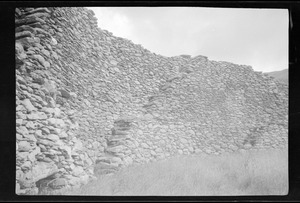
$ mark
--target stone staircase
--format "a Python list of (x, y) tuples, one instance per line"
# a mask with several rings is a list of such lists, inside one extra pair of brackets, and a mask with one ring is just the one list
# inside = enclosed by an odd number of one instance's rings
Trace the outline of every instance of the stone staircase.
[(174, 82), (182, 80), (187, 77), (187, 75), (194, 71), (193, 70), (191, 67), (185, 67), (180, 70), (172, 76), (169, 77), (164, 84), (159, 87), (159, 91), (155, 94), (150, 96), (147, 103), (143, 105), (143, 107), (146, 111), (148, 113), (153, 113), (153, 110), (159, 107), (159, 99), (162, 98), (166, 97), (167, 94), (172, 93), (174, 89), (176, 89), (177, 84)]
[(104, 153), (101, 157), (96, 160), (94, 170), (94, 174), (97, 176), (115, 173), (117, 171), (123, 166), (124, 166), (123, 160), (124, 156), (125, 156), (123, 152), (126, 147), (126, 140), (130, 140), (130, 132), (129, 132), (132, 126), (132, 122), (133, 120), (129, 118), (123, 118), (116, 120), (114, 123), (114, 127), (112, 128), (111, 135), (107, 140), (107, 147), (104, 152)]

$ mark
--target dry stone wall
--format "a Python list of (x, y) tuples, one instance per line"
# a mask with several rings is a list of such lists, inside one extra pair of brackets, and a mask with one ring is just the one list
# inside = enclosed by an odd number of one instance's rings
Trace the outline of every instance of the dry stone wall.
[(113, 36), (110, 32), (98, 28), (93, 12), (85, 8), (17, 8), (15, 13), (16, 53), (16, 194), (42, 194), (46, 190), (59, 190), (63, 188), (76, 187), (86, 183), (97, 175), (112, 173), (123, 167), (133, 164), (139, 164), (180, 154), (219, 154), (226, 151), (245, 150), (251, 148), (286, 147), (287, 143), (288, 88), (286, 84), (279, 83), (267, 75), (253, 71), (251, 67), (224, 62), (209, 61), (207, 57), (183, 55), (174, 57), (166, 57), (153, 53), (126, 39)]

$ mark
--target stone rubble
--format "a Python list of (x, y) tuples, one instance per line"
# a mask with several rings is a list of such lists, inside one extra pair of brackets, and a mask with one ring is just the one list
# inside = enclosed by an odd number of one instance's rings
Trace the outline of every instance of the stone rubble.
[(42, 194), (46, 191), (56, 191), (70, 187), (78, 187), (100, 175), (111, 174), (124, 167), (134, 164), (141, 164), (181, 154), (188, 155), (205, 154), (218, 154), (240, 150), (287, 147), (288, 138), (288, 86), (274, 80), (266, 74), (253, 71), (251, 67), (227, 62), (209, 61), (207, 57), (183, 55), (172, 57), (166, 57), (153, 53), (126, 39), (114, 36), (109, 32), (98, 27), (93, 11), (81, 7), (51, 8), (15, 8), (16, 52), (16, 194)]

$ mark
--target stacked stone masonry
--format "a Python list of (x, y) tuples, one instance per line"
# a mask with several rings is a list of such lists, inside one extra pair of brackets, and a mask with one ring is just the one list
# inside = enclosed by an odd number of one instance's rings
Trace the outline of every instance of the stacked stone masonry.
[(57, 191), (64, 188), (75, 187), (85, 184), (96, 176), (116, 172), (119, 168), (134, 164), (141, 164), (182, 154), (218, 154), (240, 150), (287, 147), (288, 138), (288, 86), (260, 72), (253, 71), (251, 67), (232, 63), (211, 61), (203, 56), (192, 57), (186, 54), (174, 57), (165, 57), (151, 52), (129, 40), (113, 36), (110, 32), (99, 28), (93, 12), (85, 8), (19, 8), (15, 9), (16, 61), (16, 194), (41, 194), (45, 190)]

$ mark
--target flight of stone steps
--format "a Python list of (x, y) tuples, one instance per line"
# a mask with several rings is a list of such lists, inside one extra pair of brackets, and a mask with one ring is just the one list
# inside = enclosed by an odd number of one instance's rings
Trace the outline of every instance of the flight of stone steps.
[(102, 157), (98, 158), (95, 165), (94, 171), (95, 175), (104, 175), (116, 172), (120, 167), (124, 166), (123, 160), (122, 159), (124, 156), (123, 152), (126, 144), (126, 140), (130, 140), (130, 132), (129, 132), (131, 128), (133, 119), (127, 118), (121, 118), (123, 119), (119, 119), (114, 122), (114, 126), (112, 129), (111, 135), (107, 140), (107, 147)]

